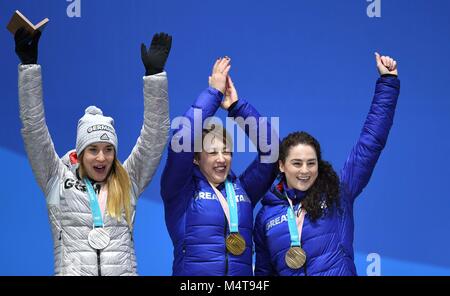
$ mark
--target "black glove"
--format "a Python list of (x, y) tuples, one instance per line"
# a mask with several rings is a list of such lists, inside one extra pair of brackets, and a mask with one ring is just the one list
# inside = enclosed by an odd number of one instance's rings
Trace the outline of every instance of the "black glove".
[(172, 37), (165, 33), (154, 34), (149, 50), (147, 51), (145, 44), (141, 43), (141, 58), (146, 70), (146, 76), (155, 74), (163, 72), (164, 67), (171, 48), (172, 41)]
[(41, 31), (37, 31), (33, 34), (25, 30), (25, 28), (21, 27), (16, 32), (14, 36), (15, 42), (15, 51), (21, 61), (22, 64), (37, 64), (38, 52), (38, 43), (41, 35)]

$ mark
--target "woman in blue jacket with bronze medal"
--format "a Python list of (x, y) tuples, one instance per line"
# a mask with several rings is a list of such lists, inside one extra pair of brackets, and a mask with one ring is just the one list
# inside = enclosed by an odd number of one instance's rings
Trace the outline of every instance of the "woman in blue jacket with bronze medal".
[(322, 159), (320, 145), (317, 140), (305, 132), (295, 132), (288, 135), (281, 143), (279, 156), (280, 182), (263, 197), (261, 209), (256, 217), (254, 235), (256, 250), (255, 275), (283, 275), (287, 276), (306, 275), (357, 275), (354, 261), (353, 242), (354, 228), (353, 205), (356, 198), (367, 184), (387, 139), (392, 124), (400, 88), (400, 83), (397, 77), (397, 63), (392, 58), (376, 55), (377, 67), (381, 77), (377, 81), (373, 101), (358, 141), (352, 150), (343, 168), (339, 178), (330, 164)]
[[(168, 157), (161, 180), (161, 193), (165, 209), (165, 220), (174, 248), (173, 275), (210, 275), (214, 276), (235, 275), (249, 276), (253, 274), (252, 265), (252, 250), (253, 208), (275, 180), (277, 172), (277, 154), (271, 161), (267, 146), (272, 148), (272, 141), (278, 147), (278, 136), (274, 136), (269, 123), (247, 102), (237, 96), (237, 92), (229, 75), (230, 59), (226, 57), (217, 60), (209, 80), (209, 87), (203, 91), (181, 119), (179, 128), (175, 130), (169, 145)], [(258, 156), (241, 175), (237, 176), (231, 171), (232, 151), (233, 143), (226, 130), (218, 124), (207, 124), (206, 119), (214, 115), (220, 106), (228, 112), (228, 116), (233, 118), (238, 125), (243, 128), (258, 150)], [(253, 120), (259, 125), (246, 124)], [(264, 139), (266, 133), (270, 133), (270, 138)], [(203, 127), (195, 132), (195, 126)]]

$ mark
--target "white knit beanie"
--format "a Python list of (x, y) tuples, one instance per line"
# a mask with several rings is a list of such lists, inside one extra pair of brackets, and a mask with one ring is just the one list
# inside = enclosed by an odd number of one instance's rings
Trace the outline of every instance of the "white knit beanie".
[(77, 130), (76, 151), (79, 156), (85, 148), (89, 145), (94, 143), (99, 142), (109, 143), (113, 145), (117, 154), (117, 144), (118, 142), (116, 133), (114, 127), (114, 120), (110, 117), (103, 116), (103, 112), (98, 108), (94, 106), (89, 106), (85, 111), (85, 115), (79, 119), (78, 124)]

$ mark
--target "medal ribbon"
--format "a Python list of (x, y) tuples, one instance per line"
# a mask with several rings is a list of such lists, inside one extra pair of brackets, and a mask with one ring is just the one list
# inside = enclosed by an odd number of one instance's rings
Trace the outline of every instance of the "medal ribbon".
[(104, 227), (103, 221), (99, 205), (96, 194), (89, 180), (85, 177), (84, 182), (86, 186), (90, 200), (90, 206), (92, 214), (93, 220), (94, 228), (99, 227)]
[(286, 197), (290, 205), (288, 208), (287, 213), (288, 223), (290, 235), (291, 243), (291, 247), (301, 247), (301, 237), (304, 220), (305, 214), (306, 216), (306, 212), (305, 210), (301, 208), (300, 211), (299, 217), (296, 217), (294, 213), (292, 202), (286, 194)]
[(227, 179), (225, 182), (225, 186), (227, 198), (226, 201), (222, 194), (215, 186), (210, 183), (211, 186), (215, 192), (219, 200), (229, 225), (230, 233), (239, 233), (238, 226), (238, 217), (237, 206), (236, 195), (232, 183)]

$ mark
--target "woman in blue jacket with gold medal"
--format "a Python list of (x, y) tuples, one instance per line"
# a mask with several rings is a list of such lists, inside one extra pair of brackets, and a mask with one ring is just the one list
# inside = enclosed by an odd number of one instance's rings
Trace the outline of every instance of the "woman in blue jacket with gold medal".
[[(165, 209), (165, 220), (174, 248), (173, 275), (211, 275), (215, 276), (234, 275), (248, 276), (253, 274), (252, 265), (252, 248), (253, 208), (275, 180), (277, 172), (277, 154), (272, 161), (264, 145), (278, 144), (279, 138), (273, 134), (270, 126), (249, 103), (242, 99), (238, 99), (232, 80), (228, 75), (231, 66), (229, 57), (216, 60), (209, 82), (209, 87), (202, 92), (180, 121), (180, 128), (174, 132), (169, 145), (168, 157), (161, 181), (161, 193)], [(214, 115), (219, 106), (228, 111), (228, 116), (234, 118), (250, 137), (258, 150), (258, 156), (241, 175), (237, 176), (231, 171), (232, 152), (233, 144), (225, 129), (217, 125), (204, 125), (206, 119)], [(196, 124), (205, 127), (194, 134)], [(193, 139), (201, 141), (199, 146), (189, 142)], [(272, 139), (264, 139), (269, 130)], [(254, 125), (248, 124), (252, 119), (259, 124)], [(195, 146), (202, 148), (193, 152)], [(257, 139), (252, 138), (251, 134), (256, 135)]]
[(279, 164), (282, 180), (264, 196), (261, 209), (256, 217), (254, 235), (256, 250), (255, 275), (284, 275), (288, 276), (303, 275), (357, 275), (354, 261), (353, 242), (354, 228), (353, 205), (356, 198), (367, 184), (387, 139), (393, 120), (400, 87), (400, 83), (397, 77), (397, 64), (392, 58), (376, 55), (377, 67), (381, 76), (377, 81), (373, 101), (358, 141), (352, 150), (342, 170), (339, 178), (330, 164), (322, 159), (320, 146), (317, 140), (305, 132), (294, 132), (287, 136), (280, 145)]

